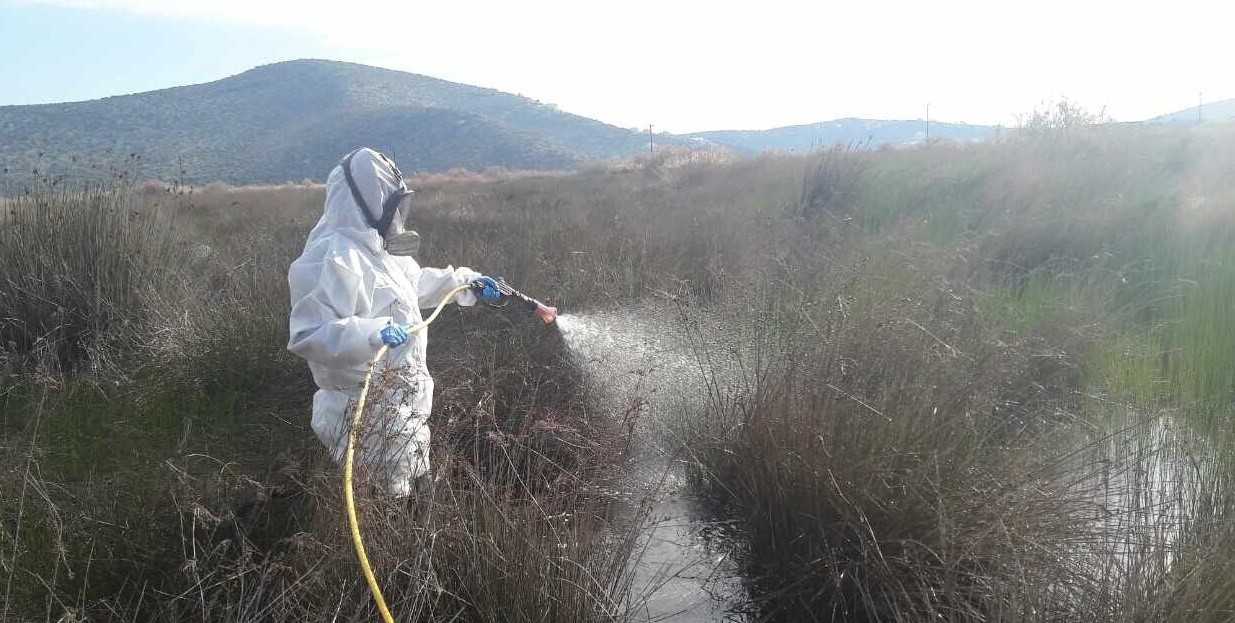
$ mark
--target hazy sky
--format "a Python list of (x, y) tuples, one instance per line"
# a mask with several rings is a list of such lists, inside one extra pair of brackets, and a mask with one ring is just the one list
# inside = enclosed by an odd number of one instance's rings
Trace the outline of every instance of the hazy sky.
[(0, 0), (0, 105), (85, 99), (217, 79), (263, 63), (307, 57), (355, 61), (520, 93), (610, 123), (676, 132), (728, 128), (762, 128), (843, 117), (921, 118), (929, 101), (932, 119), (1009, 124), (1045, 100), (1064, 96), (1119, 120), (1139, 119), (1195, 105), (1200, 91), (1207, 100), (1235, 97), (1229, 42), (1235, 2), (1050, 0), (781, 2), (772, 0), (690, 2), (670, 0), (441, 2), (234, 0)]

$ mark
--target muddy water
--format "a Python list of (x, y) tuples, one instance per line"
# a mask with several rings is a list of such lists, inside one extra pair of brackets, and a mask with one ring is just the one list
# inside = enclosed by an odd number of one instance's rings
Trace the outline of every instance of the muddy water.
[(741, 584), (729, 559), (714, 545), (710, 520), (688, 493), (682, 463), (674, 458), (675, 447), (668, 422), (698, 398), (698, 371), (675, 330), (672, 311), (654, 307), (560, 316), (558, 324), (574, 354), (620, 410), (639, 409), (635, 435), (632, 468), (627, 478), (624, 514), (644, 521), (641, 546), (632, 565), (632, 602), (638, 605), (639, 617), (654, 621), (689, 622), (739, 620), (728, 612), (741, 599)]

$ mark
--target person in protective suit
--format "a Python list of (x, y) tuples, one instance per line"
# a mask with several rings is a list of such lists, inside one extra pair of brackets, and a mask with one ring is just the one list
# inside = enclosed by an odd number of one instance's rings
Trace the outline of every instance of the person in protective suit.
[[(418, 479), (429, 472), (429, 420), (434, 382), (425, 364), (427, 331), (409, 334), (402, 328), (421, 322), (420, 308), (435, 307), (446, 294), (460, 285), (477, 284), (481, 299), (499, 299), (496, 282), (468, 268), (422, 268), (409, 256), (392, 254), (393, 248), (416, 234), (404, 228), (410, 212), (412, 194), (394, 162), (374, 150), (363, 147), (347, 155), (329, 174), (324, 212), (309, 235), (302, 253), (291, 265), (288, 274), (291, 302), (288, 349), (307, 361), (318, 389), (313, 397), (312, 429), (337, 462), (343, 460), (348, 442), (351, 412), (370, 362), (383, 344), (390, 347), (383, 360), (377, 363), (365, 427), (357, 449), (359, 461), (375, 484), (391, 496), (410, 496)], [(470, 289), (458, 294), (455, 302), (466, 307), (475, 304), (477, 293)]]

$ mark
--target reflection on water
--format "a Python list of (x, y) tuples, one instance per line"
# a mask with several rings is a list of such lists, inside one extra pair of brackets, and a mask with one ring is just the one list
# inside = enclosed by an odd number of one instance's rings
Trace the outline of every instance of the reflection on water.
[(641, 546), (632, 569), (632, 598), (642, 614), (652, 621), (695, 622), (727, 620), (730, 605), (736, 603), (743, 590), (729, 559), (709, 543), (710, 520), (687, 493), (683, 467), (672, 459), (673, 447), (663, 447), (665, 417), (692, 401), (697, 396), (697, 369), (674, 333), (671, 311), (650, 307), (580, 315), (559, 315), (558, 324), (568, 345), (611, 400), (642, 411), (636, 433), (632, 470), (628, 477), (623, 513), (628, 519), (646, 511)]
[[(1085, 587), (1060, 584), (1052, 589), (1060, 603), (1086, 604), (1092, 589), (1116, 599), (1125, 594), (1119, 587), (1171, 578), (1171, 566), (1204, 517), (1219, 521), (1230, 465), (1205, 434), (1192, 430), (1168, 413), (1147, 413), (1101, 398), (1081, 409), (1085, 416), (1046, 434), (1035, 454), (1030, 481), (1045, 494), (1066, 497), (1054, 543), (1038, 544), (1073, 563), (1078, 576), (1092, 579)], [(565, 340), (611, 401), (640, 411), (633, 468), (627, 480), (625, 514), (630, 519), (646, 511), (641, 554), (632, 568), (632, 598), (650, 620), (694, 622), (739, 619), (730, 609), (746, 601), (743, 585), (720, 537), (710, 517), (687, 494), (683, 467), (673, 459), (674, 445), (666, 442), (666, 420), (700, 401), (699, 371), (676, 330), (671, 310), (640, 308), (558, 318)]]
[(1092, 591), (1106, 595), (1114, 607), (1132, 595), (1150, 596), (1164, 583), (1177, 581), (1182, 571), (1174, 568), (1185, 550), (1212, 536), (1216, 524), (1228, 515), (1226, 484), (1230, 466), (1222, 458), (1222, 451), (1206, 433), (1191, 428), (1178, 411), (1145, 411), (1095, 395), (1081, 408), (1086, 417), (1077, 423), (1085, 429), (1058, 430), (1065, 459), (1054, 466), (1056, 473), (1044, 480), (1054, 493), (1084, 505), (1067, 507), (1077, 520), (1060, 538), (1067, 537), (1063, 555), (1073, 559), (1079, 577), (1088, 577), (1094, 584), (1070, 599), (1063, 584), (1057, 599), (1084, 605), (1094, 600)]
[(1094, 498), (1101, 511), (1095, 522), (1101, 546), (1091, 554), (1091, 563), (1111, 577), (1163, 576), (1169, 571), (1175, 551), (1191, 517), (1198, 509), (1198, 497), (1213, 478), (1207, 467), (1213, 465), (1201, 457), (1211, 456), (1213, 450), (1203, 436), (1180, 425), (1168, 414), (1138, 414), (1132, 409), (1126, 409), (1104, 421), (1103, 427), (1088, 440), (1088, 461), (1101, 468), (1093, 471), (1091, 483)]

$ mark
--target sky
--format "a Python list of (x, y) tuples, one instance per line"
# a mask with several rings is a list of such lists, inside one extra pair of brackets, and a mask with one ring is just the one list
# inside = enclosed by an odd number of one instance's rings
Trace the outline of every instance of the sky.
[(1059, 0), (898, 2), (875, 0), (824, 1), (556, 0), (416, 2), (273, 0), (0, 0), (0, 105), (74, 101), (221, 79), (261, 64), (299, 58), (326, 58), (380, 66), (518, 93), (615, 125), (678, 132), (724, 129), (759, 129), (846, 117), (921, 119), (929, 103), (932, 120), (1013, 125), (1019, 116), (1062, 97), (1118, 120), (1135, 120), (1235, 96), (1235, 72), (1230, 71), (1229, 25), (1235, 22), (1235, 3), (1216, 1)]

